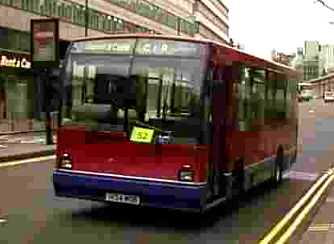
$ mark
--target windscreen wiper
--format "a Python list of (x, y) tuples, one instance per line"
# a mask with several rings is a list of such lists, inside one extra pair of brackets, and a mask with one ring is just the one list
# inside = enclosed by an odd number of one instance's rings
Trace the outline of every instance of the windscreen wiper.
[(169, 93), (169, 86), (167, 86), (164, 98), (163, 108), (163, 112), (162, 119), (164, 121), (166, 120), (166, 116), (168, 107), (167, 101)]

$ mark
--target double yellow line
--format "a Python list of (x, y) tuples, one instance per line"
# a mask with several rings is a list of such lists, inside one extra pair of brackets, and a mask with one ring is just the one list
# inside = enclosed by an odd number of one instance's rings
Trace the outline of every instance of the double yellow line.
[[(334, 169), (330, 169), (316, 181), (316, 182), (310, 189), (298, 202), (278, 224), (261, 240), (260, 240), (259, 244), (275, 243), (280, 244), (286, 243), (297, 229), (298, 227), (319, 200), (328, 187), (330, 183), (334, 180)], [(292, 221), (293, 217), (295, 219)]]

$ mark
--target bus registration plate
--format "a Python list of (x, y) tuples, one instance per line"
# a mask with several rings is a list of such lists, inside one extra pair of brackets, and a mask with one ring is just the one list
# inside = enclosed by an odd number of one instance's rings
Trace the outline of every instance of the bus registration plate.
[(140, 198), (137, 196), (133, 195), (129, 195), (114, 193), (106, 193), (105, 200), (108, 201), (112, 202), (123, 203), (135, 205), (139, 205), (140, 203)]

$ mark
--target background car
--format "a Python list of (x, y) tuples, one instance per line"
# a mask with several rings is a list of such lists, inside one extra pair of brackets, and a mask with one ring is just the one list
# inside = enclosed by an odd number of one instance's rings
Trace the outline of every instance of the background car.
[(308, 101), (309, 101), (314, 98), (312, 90), (302, 90), (299, 94), (298, 98), (299, 102)]
[(324, 101), (327, 102), (334, 102), (334, 92), (332, 91), (326, 91), (324, 94)]

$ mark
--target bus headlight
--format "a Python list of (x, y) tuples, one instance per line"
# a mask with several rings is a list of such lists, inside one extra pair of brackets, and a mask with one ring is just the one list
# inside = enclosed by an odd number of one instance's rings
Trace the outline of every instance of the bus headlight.
[(69, 154), (65, 153), (60, 157), (59, 163), (59, 167), (62, 168), (68, 169), (72, 169), (72, 160)]
[(180, 181), (184, 181), (191, 182), (194, 180), (194, 172), (191, 167), (190, 165), (183, 165), (181, 169), (179, 171), (178, 177)]

